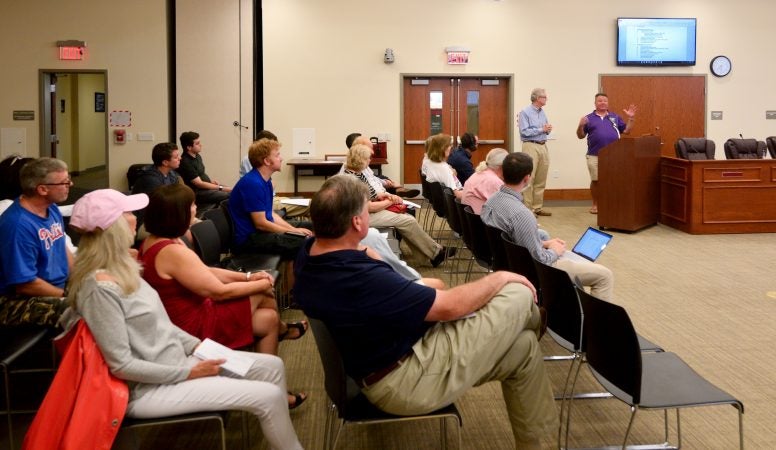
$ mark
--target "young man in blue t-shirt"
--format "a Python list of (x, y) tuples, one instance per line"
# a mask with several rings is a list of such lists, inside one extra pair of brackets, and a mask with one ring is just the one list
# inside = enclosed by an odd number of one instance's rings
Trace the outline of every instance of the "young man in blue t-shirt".
[(540, 448), (541, 439), (557, 429), (557, 413), (537, 340), (541, 322), (533, 286), (521, 275), (501, 271), (449, 290), (437, 289), (404, 278), (379, 259), (376, 253), (360, 244), (369, 229), (368, 192), (366, 186), (354, 177), (341, 175), (328, 179), (312, 199), (310, 210), (316, 237), (306, 241), (295, 262), (295, 298), (308, 316), (324, 321), (343, 357), (346, 373), (356, 381), (369, 401), (382, 410), (397, 415), (424, 414), (453, 403), (471, 387), (493, 380), (501, 381), (510, 421), (518, 448)]
[(20, 178), (22, 193), (0, 218), (0, 261), (0, 324), (13, 325), (29, 323), (45, 325), (54, 325), (64, 305), (60, 298), (65, 296), (64, 289), (74, 257), (67, 248), (63, 220), (56, 203), (66, 200), (72, 183), (65, 162), (52, 158), (39, 158), (28, 163), (21, 169)]
[(297, 222), (289, 223), (273, 211), (273, 188), (271, 178), (272, 174), (281, 170), (282, 160), (280, 153), (281, 144), (277, 141), (264, 138), (254, 142), (249, 149), (249, 159), (254, 169), (239, 180), (232, 191), (228, 209), (234, 223), (234, 246), (237, 253), (255, 252), (269, 254), (277, 254), (286, 260), (293, 259), (306, 237), (312, 235), (309, 222)]

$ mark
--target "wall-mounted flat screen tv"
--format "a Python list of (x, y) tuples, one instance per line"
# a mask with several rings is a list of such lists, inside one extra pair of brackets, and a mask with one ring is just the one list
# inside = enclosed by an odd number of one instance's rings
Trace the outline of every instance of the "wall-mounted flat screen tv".
[(691, 66), (696, 64), (696, 18), (617, 18), (617, 65), (622, 66)]

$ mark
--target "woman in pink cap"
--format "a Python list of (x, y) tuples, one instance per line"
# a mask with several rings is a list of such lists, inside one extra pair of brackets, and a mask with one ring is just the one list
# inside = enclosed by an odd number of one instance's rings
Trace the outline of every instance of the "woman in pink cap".
[(78, 255), (68, 285), (68, 299), (73, 307), (86, 321), (112, 373), (128, 383), (131, 392), (126, 414), (131, 417), (151, 418), (195, 412), (229, 409), (244, 410), (257, 415), (264, 435), (273, 449), (302, 449), (289, 417), (284, 363), (276, 356), (262, 353), (238, 352), (253, 363), (244, 377), (228, 376), (219, 369), (224, 360), (200, 360), (192, 354), (201, 341), (171, 323), (157, 292), (140, 277), (140, 266), (127, 250), (134, 241), (136, 220), (132, 212), (148, 205), (148, 197), (144, 194), (127, 196), (115, 190), (105, 189), (91, 192), (75, 203), (70, 224), (82, 233)]

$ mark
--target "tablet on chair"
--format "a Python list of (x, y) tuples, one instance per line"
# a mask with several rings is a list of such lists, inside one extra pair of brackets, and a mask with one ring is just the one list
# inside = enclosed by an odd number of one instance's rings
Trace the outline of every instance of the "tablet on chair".
[(589, 227), (583, 234), (573, 248), (572, 252), (590, 261), (595, 261), (600, 255), (613, 237), (612, 235), (596, 229)]

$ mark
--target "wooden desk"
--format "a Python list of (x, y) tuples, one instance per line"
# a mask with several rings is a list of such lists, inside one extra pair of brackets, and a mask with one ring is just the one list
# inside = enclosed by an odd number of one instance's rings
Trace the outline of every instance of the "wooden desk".
[[(337, 174), (343, 164), (343, 161), (314, 159), (291, 159), (286, 163), (294, 168), (294, 196), (299, 195), (298, 186), (298, 180), (300, 176), (318, 176), (329, 177)], [(382, 165), (387, 164), (387, 160), (383, 159), (372, 159), (370, 166), (378, 175), (382, 175)]]
[(776, 159), (718, 160), (686, 160), (662, 156), (660, 171), (661, 199), (660, 222), (677, 229), (693, 234), (747, 233), (776, 232)]

